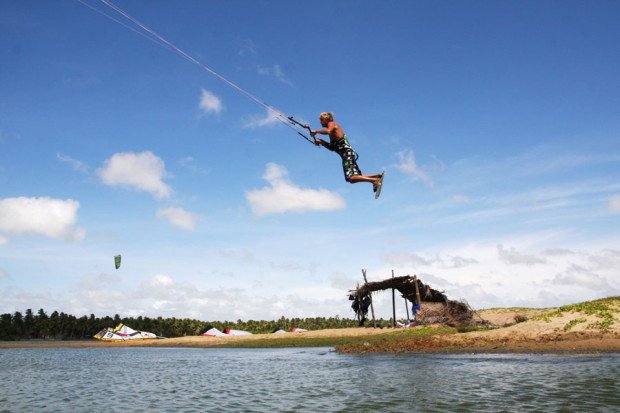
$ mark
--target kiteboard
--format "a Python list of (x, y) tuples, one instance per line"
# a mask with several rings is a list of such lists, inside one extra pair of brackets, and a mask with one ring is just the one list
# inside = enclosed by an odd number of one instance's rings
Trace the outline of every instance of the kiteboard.
[(383, 184), (384, 172), (382, 172), (380, 176), (380, 181), (379, 179), (380, 184), (378, 185), (374, 185), (375, 199), (378, 199), (380, 196)]

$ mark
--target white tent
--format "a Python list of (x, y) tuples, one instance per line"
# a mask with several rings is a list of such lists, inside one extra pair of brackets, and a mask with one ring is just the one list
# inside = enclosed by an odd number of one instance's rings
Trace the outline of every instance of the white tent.
[(225, 331), (226, 334), (230, 336), (244, 336), (253, 335), (252, 333), (245, 331), (240, 330), (236, 330), (228, 329), (228, 327)]
[(226, 336), (226, 334), (218, 330), (217, 328), (213, 327), (201, 334), (201, 336), (219, 337), (217, 336)]

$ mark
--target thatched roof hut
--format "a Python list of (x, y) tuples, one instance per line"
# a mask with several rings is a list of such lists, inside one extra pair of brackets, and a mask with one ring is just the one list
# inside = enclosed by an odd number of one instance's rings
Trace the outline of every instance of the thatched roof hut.
[[(444, 293), (434, 289), (420, 280), (415, 276), (407, 276), (393, 277), (379, 282), (367, 282), (355, 289), (350, 291), (350, 299), (354, 301), (354, 309), (363, 323), (369, 306), (362, 304), (371, 301), (367, 298), (372, 296), (372, 292), (390, 289), (398, 290), (404, 298), (410, 302), (420, 306), (416, 316), (416, 324), (445, 324), (451, 326), (461, 326), (477, 324), (474, 320), (474, 312), (467, 303), (461, 301), (449, 300)], [(356, 307), (355, 302), (360, 303)]]

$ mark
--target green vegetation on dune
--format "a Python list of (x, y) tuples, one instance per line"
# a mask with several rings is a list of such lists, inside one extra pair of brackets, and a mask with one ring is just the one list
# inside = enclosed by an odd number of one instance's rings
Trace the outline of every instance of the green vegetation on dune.
[(507, 312), (505, 313), (519, 312), (542, 311), (547, 310), (547, 308), (539, 308), (517, 307), (506, 307), (504, 308), (489, 308), (477, 310), (478, 313), (491, 312)]
[(442, 328), (432, 327), (424, 327), (420, 328), (399, 330), (389, 334), (384, 335), (361, 337), (357, 337), (355, 341), (348, 339), (346, 343), (336, 346), (336, 351), (348, 353), (383, 352), (396, 352), (422, 350), (432, 350), (435, 346), (430, 339), (433, 336), (439, 335), (454, 334), (459, 332), (456, 328), (446, 327)]
[(271, 338), (267, 340), (242, 340), (234, 342), (226, 342), (214, 347), (257, 348), (307, 347), (335, 347), (337, 351), (360, 349), (378, 348), (393, 349), (388, 351), (398, 351), (399, 343), (409, 340), (414, 340), (423, 338), (434, 335), (457, 333), (457, 329), (451, 328), (424, 327), (413, 329), (387, 329), (384, 334), (379, 334), (355, 336), (313, 337), (309, 337), (302, 334), (293, 336), (289, 335), (284, 335), (283, 337)]
[[(595, 316), (598, 320), (587, 325), (587, 329), (609, 330), (618, 320), (614, 317), (620, 313), (620, 297), (610, 297), (597, 300), (562, 306), (553, 310), (531, 318), (534, 320), (540, 320), (550, 322), (552, 318), (562, 316), (563, 314), (571, 312), (576, 313), (582, 313), (589, 316)], [(564, 327), (564, 331), (570, 331), (575, 325), (587, 322), (586, 318), (579, 318), (570, 321)]]

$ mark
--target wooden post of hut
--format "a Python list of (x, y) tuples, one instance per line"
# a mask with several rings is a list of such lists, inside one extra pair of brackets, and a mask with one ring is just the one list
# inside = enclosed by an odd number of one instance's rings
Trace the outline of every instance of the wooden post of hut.
[[(395, 329), (396, 325), (396, 321), (395, 300), (395, 290), (393, 286), (392, 288), (392, 294), (393, 312), (393, 326)], [(394, 278), (394, 270), (392, 270), (392, 278)]]
[[(414, 275), (413, 280), (415, 284), (416, 298), (416, 305), (420, 306), (421, 309), (421, 301), (419, 287), (417, 276), (418, 275)], [(417, 313), (416, 315), (416, 322), (417, 320)]]
[[(358, 307), (358, 312), (357, 310), (356, 315), (359, 324), (360, 321), (361, 322), (362, 317), (361, 314), (360, 307)], [(359, 296), (359, 290), (360, 288), (359, 283), (356, 283), (356, 292), (358, 298)], [(357, 302), (359, 303), (360, 306), (361, 304), (361, 300)], [(359, 300), (359, 298), (357, 299)]]
[(405, 304), (406, 313), (407, 317), (407, 321), (409, 322), (410, 318), (409, 319), (409, 314), (408, 301), (406, 297), (404, 296), (403, 296)]
[[(374, 310), (374, 306), (372, 298), (372, 293), (369, 294), (371, 294), (370, 299), (371, 297), (370, 307), (371, 305), (371, 311), (373, 323), (373, 328), (377, 328), (376, 323)], [(362, 268), (362, 272), (365, 283), (366, 284), (368, 283), (366, 275), (366, 270)]]
[(417, 275), (414, 275), (413, 280), (414, 280), (416, 293), (417, 305), (421, 305), (421, 302), (419, 288), (417, 277)]

